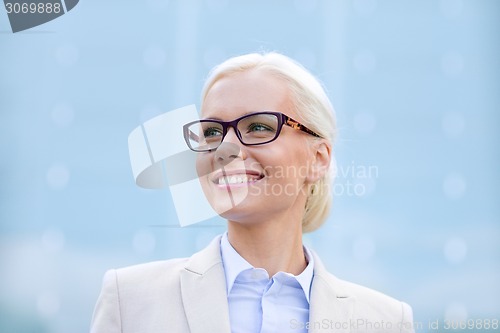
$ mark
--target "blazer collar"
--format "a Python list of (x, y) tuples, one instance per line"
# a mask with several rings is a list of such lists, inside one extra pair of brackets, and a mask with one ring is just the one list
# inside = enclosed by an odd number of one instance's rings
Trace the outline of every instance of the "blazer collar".
[[(225, 276), (221, 258), (220, 245), (221, 236), (217, 236), (206, 248), (192, 256), (188, 261), (180, 277), (182, 298), (185, 311), (191, 333), (204, 333), (208, 332), (231, 333)], [(315, 252), (311, 250), (314, 260), (314, 274), (311, 289), (309, 324), (309, 333), (319, 332), (323, 333), (332, 332), (349, 332), (351, 318), (354, 306), (354, 297), (350, 296), (342, 286), (342, 282), (328, 272)]]
[(231, 333), (224, 271), (220, 253), (220, 236), (218, 236), (206, 248), (192, 256), (188, 261), (180, 276), (181, 291), (184, 308), (191, 333), (204, 333), (208, 332), (227, 333)]
[(350, 332), (351, 322), (355, 299), (346, 292), (341, 281), (327, 271), (320, 259), (315, 252), (311, 251), (314, 257), (314, 275), (311, 290), (311, 297), (309, 317), (309, 333), (318, 332), (324, 333), (329, 332)]

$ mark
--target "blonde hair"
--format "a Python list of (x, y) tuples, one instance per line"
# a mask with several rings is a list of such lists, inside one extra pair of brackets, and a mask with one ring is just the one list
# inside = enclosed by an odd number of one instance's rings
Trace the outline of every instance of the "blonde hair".
[[(262, 70), (283, 80), (287, 83), (291, 93), (295, 110), (303, 124), (330, 142), (333, 146), (336, 134), (336, 125), (334, 109), (321, 84), (312, 74), (299, 63), (284, 55), (274, 52), (268, 53), (253, 53), (231, 58), (213, 68), (205, 82), (202, 92), (201, 100), (202, 106), (206, 96), (215, 82), (229, 75), (250, 70)], [(319, 228), (327, 218), (331, 204), (332, 198), (330, 190), (330, 173), (326, 172), (325, 176), (312, 185), (311, 190), (306, 201), (305, 210), (302, 220), (302, 232), (310, 232)]]

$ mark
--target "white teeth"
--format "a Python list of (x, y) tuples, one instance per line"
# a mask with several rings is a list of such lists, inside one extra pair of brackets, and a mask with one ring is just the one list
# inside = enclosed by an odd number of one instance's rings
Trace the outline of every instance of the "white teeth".
[(257, 181), (259, 177), (247, 175), (234, 175), (236, 176), (221, 177), (217, 180), (219, 185), (234, 184), (239, 184)]

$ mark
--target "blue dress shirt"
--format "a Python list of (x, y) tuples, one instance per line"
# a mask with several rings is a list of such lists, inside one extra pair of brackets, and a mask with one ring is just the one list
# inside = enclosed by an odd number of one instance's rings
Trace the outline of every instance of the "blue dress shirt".
[(307, 329), (298, 329), (296, 323), (304, 323), (309, 321), (309, 297), (314, 265), (313, 258), (308, 249), (304, 246), (304, 251), (308, 265), (302, 273), (296, 276), (292, 274), (280, 271), (270, 279), (266, 270), (262, 268), (255, 268), (237, 253), (228, 240), (226, 231), (221, 239), (221, 254), (226, 278), (231, 333), (285, 333), (289, 332), (298, 333), (307, 333)]

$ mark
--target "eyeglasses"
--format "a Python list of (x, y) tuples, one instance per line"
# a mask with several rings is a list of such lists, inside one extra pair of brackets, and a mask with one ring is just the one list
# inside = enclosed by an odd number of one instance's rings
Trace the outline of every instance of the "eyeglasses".
[(289, 126), (295, 129), (303, 131), (316, 137), (322, 137), (295, 120), (279, 112), (264, 111), (248, 114), (229, 122), (210, 119), (199, 120), (188, 123), (183, 126), (184, 138), (189, 148), (196, 152), (203, 152), (212, 150), (218, 148), (223, 141), (228, 131), (229, 127), (232, 127), (241, 143), (248, 146), (265, 144), (276, 140), (280, 133), (283, 125)]

